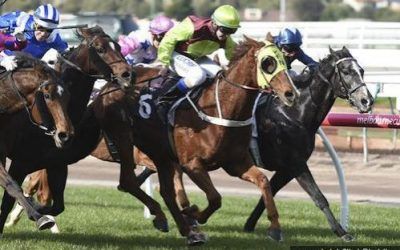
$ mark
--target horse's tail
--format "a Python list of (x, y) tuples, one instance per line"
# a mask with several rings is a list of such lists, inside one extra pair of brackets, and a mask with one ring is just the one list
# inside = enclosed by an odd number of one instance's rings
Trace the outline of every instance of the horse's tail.
[(48, 153), (45, 160), (46, 163), (52, 163), (56, 164), (62, 162), (66, 164), (73, 164), (89, 155), (96, 147), (99, 143), (101, 130), (99, 122), (96, 118), (92, 108), (88, 107), (84, 114), (84, 115), (79, 124), (75, 129), (75, 135), (70, 145), (67, 145), (66, 148), (53, 153), (51, 152)]

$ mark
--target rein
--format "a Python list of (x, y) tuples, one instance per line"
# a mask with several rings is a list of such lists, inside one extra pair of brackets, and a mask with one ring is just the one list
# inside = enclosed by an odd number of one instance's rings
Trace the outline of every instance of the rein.
[(244, 85), (234, 82), (226, 78), (226, 76), (222, 73), (218, 74), (220, 75), (222, 79), (233, 86), (247, 90), (260, 92), (263, 93), (271, 93), (271, 91), (269, 90), (264, 90), (257, 88)]
[[(122, 77), (117, 76), (111, 72), (109, 77), (104, 74), (90, 74), (86, 72), (80, 67), (63, 56), (63, 55), (59, 54), (57, 58), (64, 62), (68, 65), (84, 74), (84, 75), (97, 79), (105, 79), (110, 81), (119, 80), (125, 80), (121, 78)], [(90, 55), (94, 49), (93, 44), (93, 43), (97, 38), (102, 37), (104, 37), (111, 38), (107, 35), (102, 35), (104, 36), (95, 35), (88, 43), (85, 38), (85, 44), (87, 44), (88, 50), (89, 52), (88, 57), (89, 69), (90, 67), (90, 62), (91, 64)], [(124, 58), (119, 60), (117, 60), (110, 63), (106, 63), (103, 61), (105, 65), (109, 67), (114, 64), (118, 63), (125, 62)], [(82, 45), (77, 48), (79, 49), (77, 53), (79, 54), (81, 49), (82, 49)], [(100, 57), (96, 52), (93, 53), (95, 53)]]
[[(339, 64), (345, 61), (352, 61), (357, 62), (357, 60), (352, 57), (344, 57), (346, 58), (342, 58), (335, 62), (334, 71), (333, 75), (330, 76), (329, 79), (330, 77), (338, 75), (342, 88), (347, 91), (346, 95), (349, 96), (353, 93), (358, 89), (364, 86), (365, 85), (361, 84), (353, 88), (352, 89), (348, 88), (346, 83), (343, 79), (341, 73), (341, 72), (338, 67)], [(332, 89), (335, 89), (332, 85), (331, 81), (326, 78), (320, 71), (318, 71), (318, 75), (324, 82), (329, 84), (330, 86), (331, 84)]]

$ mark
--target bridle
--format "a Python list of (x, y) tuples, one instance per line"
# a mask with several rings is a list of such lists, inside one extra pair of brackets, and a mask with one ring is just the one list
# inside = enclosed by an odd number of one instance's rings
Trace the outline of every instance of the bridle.
[[(82, 45), (87, 44), (88, 50), (89, 50), (88, 57), (88, 64), (90, 69), (91, 61), (92, 63), (91, 56), (96, 56), (102, 60), (96, 60), (96, 62), (103, 63), (102, 68), (106, 68), (111, 69), (111, 65), (118, 63), (125, 62), (125, 59), (124, 59), (121, 54), (121, 59), (119, 60), (114, 61), (110, 63), (106, 63), (102, 58), (95, 50), (94, 46), (93, 45), (94, 41), (99, 38), (108, 38), (111, 40), (110, 36), (109, 36), (105, 34), (103, 35), (97, 35), (93, 37), (90, 41), (85, 40), (78, 48), (78, 52), (77, 53), (78, 55), (83, 47)], [(127, 80), (112, 73), (112, 70), (108, 70), (111, 72), (108, 74), (92, 74), (88, 73), (85, 71), (80, 67), (66, 58), (62, 55), (59, 55), (58, 58), (62, 61), (66, 63), (66, 64), (79, 71), (85, 75), (96, 79), (104, 79), (108, 81), (121, 80), (122, 80), (126, 81)]]
[(345, 57), (336, 61), (334, 66), (334, 70), (331, 75), (327, 78), (320, 72), (322, 71), (318, 71), (318, 75), (324, 82), (329, 84), (334, 91), (336, 89), (333, 85), (332, 81), (328, 80), (334, 77), (336, 81), (336, 79), (338, 75), (341, 88), (340, 86), (340, 91), (343, 92), (346, 97), (348, 97), (352, 95), (356, 90), (366, 85), (364, 84), (366, 83), (360, 84), (352, 88), (350, 88), (342, 76), (342, 72), (339, 69), (339, 64), (346, 61), (352, 61), (357, 63), (358, 64), (356, 59), (352, 57)]
[(23, 103), (25, 111), (27, 112), (30, 122), (34, 125), (45, 131), (45, 134), (50, 135), (52, 135), (51, 136), (55, 134), (55, 128), (51, 129), (35, 121), (32, 114), (32, 110), (35, 105), (36, 105), (37, 97), (37, 93), (42, 93), (44, 96), (43, 88), (47, 87), (46, 86), (50, 85), (50, 81), (45, 81), (41, 83), (38, 87), (36, 91), (34, 91), (35, 95), (35, 96), (34, 100), (30, 106), (27, 98), (22, 92), (17, 85), (13, 77), (13, 71), (7, 71), (7, 76), (10, 82), (12, 87), (20, 101)]

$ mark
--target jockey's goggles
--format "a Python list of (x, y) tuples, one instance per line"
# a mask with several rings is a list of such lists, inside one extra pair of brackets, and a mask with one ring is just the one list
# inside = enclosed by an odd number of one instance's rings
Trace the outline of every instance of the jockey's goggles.
[(299, 47), (297, 44), (284, 44), (286, 45), (282, 45), (282, 47), (285, 51), (289, 53), (293, 53), (299, 51), (300, 48)]
[(222, 33), (227, 35), (234, 34), (237, 30), (237, 28), (230, 28), (222, 26), (218, 26), (218, 30)]
[(154, 39), (159, 42), (160, 42), (165, 35), (165, 33), (160, 33), (162, 34), (153, 34)]
[(38, 25), (40, 24), (35, 23), (34, 26), (34, 30), (35, 30), (48, 33), (52, 33), (54, 29), (45, 28), (45, 27)]

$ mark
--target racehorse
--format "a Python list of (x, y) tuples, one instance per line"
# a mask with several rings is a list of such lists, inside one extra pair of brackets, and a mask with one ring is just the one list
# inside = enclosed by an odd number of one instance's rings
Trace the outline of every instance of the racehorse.
[[(333, 232), (345, 241), (350, 241), (354, 238), (338, 223), (329, 207), (329, 204), (316, 183), (309, 169), (307, 162), (315, 148), (315, 134), (337, 98), (338, 97), (346, 100), (361, 113), (370, 112), (373, 102), (373, 98), (369, 92), (363, 78), (364, 71), (346, 48), (336, 51), (330, 50), (330, 54), (321, 61), (317, 70), (310, 76), (301, 92), (298, 104), (291, 107), (284, 106), (277, 100), (259, 106), (257, 112), (258, 144), (261, 160), (265, 169), (276, 172), (271, 179), (271, 190), (274, 195), (295, 177), (303, 189), (310, 195), (316, 206), (322, 210), (326, 217)], [(244, 227), (245, 231), (253, 231), (256, 224), (264, 209), (264, 203), (260, 200), (248, 219)]]
[[(282, 239), (278, 216), (273, 199), (269, 192), (268, 180), (254, 165), (248, 152), (252, 118), (254, 104), (260, 92), (261, 85), (260, 74), (265, 78), (277, 95), (286, 105), (292, 105), (297, 95), (297, 91), (288, 75), (282, 54), (272, 42), (262, 43), (246, 37), (236, 48), (234, 56), (228, 66), (228, 70), (219, 76), (210, 84), (205, 87), (196, 104), (189, 96), (184, 97), (190, 104), (191, 108), (180, 108), (176, 110), (172, 137), (174, 142), (174, 149), (180, 165), (184, 166), (187, 173), (198, 186), (207, 193), (209, 205), (204, 211), (196, 211), (184, 207), (184, 213), (188, 216), (197, 220), (201, 223), (205, 223), (208, 219), (221, 205), (221, 196), (216, 190), (208, 175), (208, 170), (223, 167), (229, 174), (254, 183), (261, 189), (266, 203), (271, 224), (269, 232), (270, 237), (278, 241)], [(199, 231), (193, 231), (198, 227), (191, 227), (183, 217), (175, 201), (175, 195), (173, 183), (174, 167), (174, 157), (168, 153), (170, 148), (168, 135), (158, 117), (152, 110), (155, 108), (150, 100), (154, 97), (146, 89), (142, 89), (137, 99), (133, 117), (133, 141), (135, 145), (152, 159), (157, 167), (160, 184), (160, 193), (178, 225), (181, 234), (188, 237), (189, 243), (203, 243), (205, 240)], [(136, 68), (138, 84), (145, 79), (153, 78), (155, 71)]]
[[(277, 240), (282, 238), (276, 210), (273, 200), (268, 194), (268, 180), (252, 163), (248, 150), (251, 128), (251, 123), (254, 103), (258, 95), (260, 88), (257, 76), (258, 71), (267, 78), (270, 85), (284, 102), (290, 105), (295, 101), (296, 91), (288, 75), (281, 52), (272, 44), (266, 44), (247, 38), (237, 48), (234, 57), (229, 66), (229, 70), (225, 72), (225, 76), (221, 75), (204, 89), (197, 103), (197, 109), (206, 113), (210, 119), (217, 115), (220, 108), (221, 117), (217, 120), (233, 127), (224, 127), (206, 122), (198, 118), (197, 112), (193, 109), (177, 109), (174, 130), (174, 139), (180, 163), (187, 162), (188, 172), (198, 168), (199, 173), (206, 174), (199, 179), (205, 178), (208, 185), (215, 189), (209, 180), (207, 171), (201, 168), (204, 166), (189, 164), (183, 155), (188, 153), (183, 150), (188, 140), (178, 141), (182, 139), (182, 133), (185, 129), (191, 132), (190, 136), (194, 143), (186, 146), (191, 152), (206, 156), (203, 161), (212, 167), (223, 166), (232, 174), (247, 180), (256, 181), (266, 198), (272, 223), (270, 233), (271, 237)], [(188, 244), (199, 244), (205, 242), (205, 237), (197, 227), (190, 226), (181, 213), (174, 199), (175, 195), (173, 183), (174, 161), (169, 154), (165, 153), (169, 150), (168, 138), (156, 112), (152, 112), (156, 106), (149, 99), (153, 99), (152, 94), (146, 87), (148, 83), (147, 79), (153, 79), (158, 73), (157, 69), (135, 67), (138, 78), (135, 87), (136, 91), (129, 106), (128, 112), (134, 112), (131, 116), (133, 143), (152, 158), (158, 167), (161, 194), (178, 225), (180, 233), (188, 238)], [(217, 193), (209, 196), (211, 206), (203, 212), (193, 215), (204, 224), (208, 218), (220, 205), (221, 196)], [(123, 150), (116, 140), (116, 145), (122, 162), (129, 158), (129, 163), (133, 164), (132, 147)], [(121, 190), (125, 190), (125, 186), (121, 185), (123, 179), (132, 178), (127, 175), (122, 175), (120, 180)], [(193, 177), (198, 177), (194, 172)], [(131, 170), (131, 175), (135, 174)]]
[[(78, 30), (78, 36), (81, 40), (81, 44), (77, 48), (73, 49), (64, 57), (60, 58), (62, 62), (58, 67), (64, 82), (71, 95), (71, 99), (68, 106), (68, 113), (75, 128), (75, 137), (70, 146), (62, 150), (55, 148), (48, 138), (38, 131), (36, 127), (32, 126), (26, 114), (20, 114), (17, 122), (13, 122), (11, 126), (17, 129), (21, 135), (10, 150), (8, 157), (12, 160), (9, 173), (20, 185), (26, 175), (39, 169), (46, 168), (49, 173), (56, 172), (55, 176), (61, 176), (61, 182), (58, 178), (52, 182), (54, 190), (64, 190), (67, 171), (67, 165), (64, 155), (68, 152), (86, 156), (91, 152), (77, 152), (82, 148), (82, 144), (92, 143), (93, 148), (97, 145), (100, 132), (98, 123), (90, 111), (85, 113), (86, 108), (95, 80), (100, 77), (119, 84), (121, 89), (130, 88), (135, 78), (130, 65), (126, 63), (120, 51), (119, 45), (108, 36), (99, 26), (91, 28), (82, 28)], [(0, 228), (3, 228), (6, 219), (13, 206), (15, 200), (5, 192), (2, 200), (0, 219)], [(56, 200), (52, 210), (39, 209), (40, 212), (52, 215), (56, 215), (64, 210), (63, 195), (60, 201)]]
[[(20, 204), (26, 209), (29, 218), (36, 221), (36, 225), (40, 230), (48, 228), (54, 224), (53, 220), (46, 216), (43, 216), (35, 210), (32, 203), (24, 196), (20, 187), (12, 178), (12, 170), (8, 174), (5, 168), (6, 158), (18, 137), (21, 132), (13, 127), (12, 123), (17, 113), (22, 112), (29, 117), (31, 123), (46, 131), (47, 134), (52, 135), (56, 147), (61, 148), (66, 144), (75, 132), (66, 111), (66, 107), (69, 96), (68, 92), (61, 83), (62, 81), (55, 71), (49, 67), (43, 62), (26, 54), (15, 52), (18, 67), (12, 71), (3, 71), (0, 75), (0, 158), (0, 184), (8, 194), (17, 199)], [(0, 234), (3, 234), (3, 225), (0, 228)], [(6, 216), (1, 215), (1, 217), (5, 221)]]

